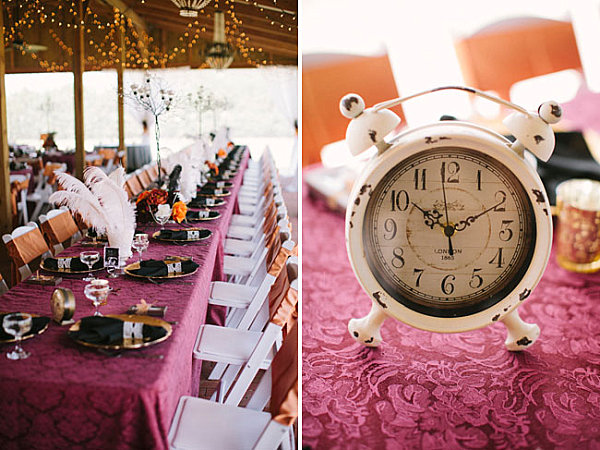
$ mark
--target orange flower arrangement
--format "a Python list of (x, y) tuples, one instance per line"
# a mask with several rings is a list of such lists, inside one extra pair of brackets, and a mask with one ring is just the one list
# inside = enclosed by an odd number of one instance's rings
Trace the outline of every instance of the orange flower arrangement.
[(206, 163), (210, 170), (214, 171), (214, 174), (217, 175), (219, 174), (219, 167), (214, 163), (207, 160)]
[(227, 152), (224, 149), (220, 148), (217, 153), (217, 156), (220, 158), (225, 158), (227, 156)]
[(187, 206), (182, 201), (178, 201), (173, 204), (172, 211), (172, 215), (173, 219), (179, 223), (180, 223), (185, 219), (187, 212)]

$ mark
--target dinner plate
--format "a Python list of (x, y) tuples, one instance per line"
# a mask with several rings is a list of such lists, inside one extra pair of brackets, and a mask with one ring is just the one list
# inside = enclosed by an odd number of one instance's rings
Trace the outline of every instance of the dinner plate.
[(191, 221), (209, 221), (214, 220), (220, 217), (221, 213), (217, 211), (209, 211), (209, 217), (201, 218), (190, 218), (186, 217), (186, 220)]
[(214, 193), (214, 190), (211, 192), (200, 190), (197, 191), (197, 196), (204, 197), (226, 197), (231, 195), (231, 191), (230, 191), (226, 189), (222, 189), (223, 192), (219, 194)]
[[(42, 328), (36, 331), (35, 332), (31, 330), (22, 337), (21, 340), (26, 340), (34, 337), (41, 334), (47, 330), (49, 324), (51, 319), (45, 316), (41, 316), (37, 314), (28, 313), (34, 318), (40, 318), (46, 319), (45, 324)], [(11, 343), (16, 342), (15, 338), (6, 339), (2, 339), (2, 337), (0, 334), (0, 344), (7, 343)], [(0, 328), (1, 326), (4, 315), (12, 313), (10, 312), (0, 312)], [(21, 312), (14, 312), (17, 313), (23, 313)]]
[[(172, 274), (165, 276), (150, 276), (140, 275), (131, 271), (140, 269), (140, 265), (139, 261), (128, 265), (123, 269), (126, 274), (136, 278), (153, 279), (170, 279), (186, 277), (196, 273), (200, 266), (197, 267), (194, 271), (187, 273), (176, 274)], [(191, 258), (181, 257), (168, 257), (162, 260), (166, 263), (172, 263), (174, 262), (183, 261)]]
[[(207, 205), (205, 201), (205, 200), (210, 197), (201, 197), (197, 199), (194, 199), (188, 203), (187, 207), (189, 208), (196, 209), (200, 209), (216, 207), (222, 206), (226, 204), (226, 200), (221, 198), (214, 198), (214, 204), (212, 205)], [(199, 201), (202, 201), (202, 204), (199, 204)]]
[(206, 229), (200, 228), (183, 228), (179, 229), (171, 230), (172, 231), (199, 231), (201, 236), (197, 239), (171, 239), (163, 238), (159, 237), (160, 231), (153, 233), (152, 237), (157, 240), (171, 242), (192, 242), (199, 241), (207, 239), (212, 235), (212, 231)]
[[(48, 272), (56, 273), (77, 274), (85, 274), (87, 273), (100, 271), (105, 269), (105, 267), (86, 269), (82, 271), (76, 271), (69, 269), (54, 269), (45, 267), (44, 261), (41, 262), (40, 268)], [(57, 259), (61, 259), (59, 258), (54, 258)]]
[(78, 321), (70, 327), (68, 334), (70, 338), (79, 344), (88, 347), (110, 350), (134, 349), (138, 349), (154, 345), (164, 341), (170, 337), (172, 333), (172, 326), (167, 322), (157, 317), (141, 315), (134, 315), (120, 314), (118, 315), (107, 315), (103, 317), (106, 317), (118, 319), (125, 321), (141, 323), (152, 326), (159, 326), (165, 329), (167, 334), (157, 339), (150, 341), (137, 341), (127, 340), (118, 344), (99, 344), (87, 342), (76, 338), (71, 333), (78, 331), (82, 320)]

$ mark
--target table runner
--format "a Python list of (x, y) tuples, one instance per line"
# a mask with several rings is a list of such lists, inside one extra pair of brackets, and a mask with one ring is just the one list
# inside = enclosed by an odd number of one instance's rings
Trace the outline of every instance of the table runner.
[(553, 252), (548, 268), (538, 286), (519, 310), (522, 318), (541, 327), (541, 337), (531, 348), (521, 353), (510, 353), (504, 348), (505, 328), (501, 324), (461, 334), (439, 334), (422, 331), (388, 318), (382, 327), (383, 344), (377, 349), (369, 349), (355, 342), (347, 332), (349, 318), (362, 317), (368, 313), (371, 303), (352, 273), (345, 248), (344, 218), (305, 196), (303, 200), (303, 304), (302, 312), (303, 358), (302, 443), (311, 449), (394, 449), (413, 448), (436, 449), (472, 448), (600, 448), (600, 274), (581, 275), (568, 272), (558, 266)]
[[(198, 226), (213, 230), (213, 236), (207, 240), (181, 247), (151, 240), (149, 249), (143, 255), (144, 259), (159, 258), (169, 255), (192, 256), (201, 266), (195, 275), (158, 285), (124, 276), (110, 282), (116, 290), (108, 296), (108, 304), (99, 308), (103, 314), (124, 313), (128, 307), (143, 299), (168, 307), (165, 320), (177, 322), (169, 339), (161, 344), (138, 351), (145, 355), (164, 355), (164, 359), (147, 359), (124, 356), (118, 358), (102, 355), (94, 350), (76, 344), (66, 335), (68, 327), (61, 327), (52, 322), (45, 334), (24, 342), (24, 348), (31, 352), (31, 358), (13, 363), (0, 354), (0, 449), (34, 448), (107, 449), (167, 448), (167, 433), (179, 396), (196, 394), (200, 373), (192, 374), (192, 351), (199, 326), (205, 321), (211, 281), (222, 277), (223, 253), (223, 238), (229, 225), (248, 156), (247, 150), (227, 204), (217, 209), (222, 213), (221, 218), (211, 222), (198, 222)], [(50, 314), (50, 296), (55, 287), (30, 285), (21, 283), (0, 298), (0, 311), (24, 311), (46, 315)], [(77, 299), (75, 320), (93, 313), (92, 303), (83, 296), (84, 281), (65, 277), (60, 286), (72, 289)], [(75, 245), (60, 254), (70, 256), (92, 248)], [(149, 235), (159, 228), (148, 224), (145, 229)], [(2, 354), (10, 345), (2, 345)]]

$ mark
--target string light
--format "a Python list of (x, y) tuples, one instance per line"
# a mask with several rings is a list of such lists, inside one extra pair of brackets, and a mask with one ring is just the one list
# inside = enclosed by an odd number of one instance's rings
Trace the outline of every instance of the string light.
[[(53, 56), (53, 61), (48, 60), (38, 53), (24, 51), (29, 43), (23, 42), (21, 54), (30, 56), (43, 69), (49, 71), (70, 70), (71, 58), (74, 52), (65, 40), (65, 33), (72, 33), (74, 29), (83, 28), (86, 35), (85, 41), (86, 69), (95, 70), (112, 67), (118, 62), (122, 50), (119, 43), (119, 32), (123, 31), (125, 47), (125, 67), (132, 68), (166, 67), (169, 62), (185, 61), (186, 55), (200, 45), (210, 41), (212, 36), (207, 32), (206, 26), (200, 24), (198, 20), (190, 21), (185, 29), (173, 40), (171, 48), (161, 48), (146, 31), (137, 29), (130, 18), (125, 16), (114, 8), (112, 20), (101, 17), (87, 5), (84, 15), (85, 19), (78, 17), (78, 2), (72, 0), (60, 2), (54, 6), (42, 4), (41, 0), (24, 2), (16, 0), (5, 0), (4, 4), (7, 17), (4, 35), (5, 46), (11, 46), (16, 39), (21, 39), (24, 31), (40, 24), (46, 24), (51, 41), (59, 52)], [(261, 46), (253, 44), (251, 37), (244, 30), (243, 20), (239, 18), (235, 10), (235, 3), (244, 3), (252, 5), (258, 10), (264, 13), (265, 21), (278, 29), (291, 32), (297, 29), (296, 16), (280, 8), (277, 19), (256, 2), (238, 0), (215, 0), (214, 5), (199, 11), (203, 16), (210, 19), (212, 11), (221, 10), (226, 14), (226, 39), (235, 49), (243, 61), (252, 66), (266, 65), (275, 63), (270, 55), (265, 53)], [(274, 0), (271, 9), (278, 7)], [(284, 22), (291, 17), (292, 24)], [(207, 67), (204, 62), (199, 67)]]

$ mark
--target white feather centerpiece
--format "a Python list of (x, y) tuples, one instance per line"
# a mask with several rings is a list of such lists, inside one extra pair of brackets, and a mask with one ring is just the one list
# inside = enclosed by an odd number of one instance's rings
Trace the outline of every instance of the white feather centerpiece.
[(72, 176), (64, 173), (57, 174), (58, 184), (65, 190), (57, 191), (50, 196), (49, 201), (57, 205), (66, 205), (71, 211), (79, 213), (85, 222), (96, 229), (98, 233), (106, 233), (110, 246), (119, 248), (120, 259), (126, 259), (132, 255), (131, 246), (136, 225), (135, 216), (135, 206), (129, 202), (127, 193), (123, 187), (125, 182), (124, 170), (120, 167), (107, 176), (100, 168), (91, 166), (84, 170), (84, 183)]

